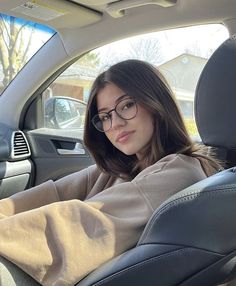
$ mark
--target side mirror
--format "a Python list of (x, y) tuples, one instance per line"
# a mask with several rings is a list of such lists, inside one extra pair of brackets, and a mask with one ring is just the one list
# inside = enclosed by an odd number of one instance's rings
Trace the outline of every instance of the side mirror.
[(82, 101), (67, 97), (51, 97), (45, 101), (44, 108), (44, 115), (45, 127), (49, 128), (58, 129), (74, 129), (83, 128), (84, 124), (85, 115), (86, 109), (86, 103)]

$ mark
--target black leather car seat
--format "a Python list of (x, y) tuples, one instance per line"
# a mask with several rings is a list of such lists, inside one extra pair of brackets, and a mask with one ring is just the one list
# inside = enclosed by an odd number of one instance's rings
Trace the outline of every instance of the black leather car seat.
[[(136, 247), (105, 264), (78, 283), (77, 286), (106, 286), (128, 286), (132, 285), (141, 286), (169, 286), (173, 285), (192, 286), (204, 286), (217, 285), (230, 280), (236, 277), (236, 168), (233, 168), (220, 172), (178, 193), (162, 204), (156, 211), (148, 223)], [(227, 158), (229, 165), (233, 165), (233, 157), (230, 157), (230, 152), (236, 148), (236, 133), (234, 129), (236, 114), (236, 38), (232, 37), (221, 45), (208, 61), (201, 75), (196, 92), (196, 102), (195, 109), (198, 128), (203, 142), (207, 145), (216, 147), (223, 158)]]
[(214, 53), (207, 63), (200, 77), (196, 91), (195, 104), (195, 116), (199, 132), (202, 140), (205, 145), (214, 147), (219, 156), (219, 158), (226, 161), (226, 167), (236, 166), (236, 132), (234, 131), (236, 115), (236, 66), (236, 34), (223, 43)]

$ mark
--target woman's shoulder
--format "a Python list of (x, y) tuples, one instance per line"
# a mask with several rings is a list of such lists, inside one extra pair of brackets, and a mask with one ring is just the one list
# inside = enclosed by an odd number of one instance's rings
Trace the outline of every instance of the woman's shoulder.
[(172, 154), (163, 158), (151, 166), (148, 167), (138, 174), (133, 181), (133, 182), (143, 194), (147, 198), (154, 209), (160, 205), (164, 201), (172, 195), (180, 191), (201, 180), (207, 178), (198, 159), (190, 156), (179, 154)]
[(165, 170), (166, 171), (170, 170), (175, 173), (180, 173), (178, 172), (184, 171), (190, 173), (196, 172), (196, 170), (201, 173), (202, 177), (205, 177), (205, 175), (201, 165), (198, 159), (187, 155), (174, 153), (175, 154), (170, 154), (162, 158), (158, 161), (152, 165), (146, 168), (137, 175), (136, 178), (137, 179), (147, 176), (151, 174), (158, 173)]

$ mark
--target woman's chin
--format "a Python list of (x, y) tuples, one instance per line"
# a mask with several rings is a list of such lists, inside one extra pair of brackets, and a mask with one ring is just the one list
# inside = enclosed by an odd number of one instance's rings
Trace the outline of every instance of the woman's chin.
[(128, 156), (131, 156), (137, 154), (132, 150), (125, 149), (123, 148), (119, 148), (119, 150), (123, 153)]

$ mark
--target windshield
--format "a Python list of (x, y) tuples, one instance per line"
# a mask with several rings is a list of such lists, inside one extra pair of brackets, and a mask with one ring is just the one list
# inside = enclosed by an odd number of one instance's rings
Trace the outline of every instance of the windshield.
[(55, 31), (50, 28), (37, 23), (32, 22), (21, 19), (11, 16), (0, 13), (0, 95), (8, 85), (21, 69), (28, 61), (42, 46), (46, 41), (48, 41), (55, 32)]

